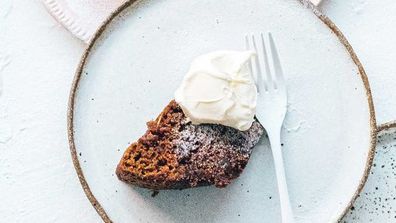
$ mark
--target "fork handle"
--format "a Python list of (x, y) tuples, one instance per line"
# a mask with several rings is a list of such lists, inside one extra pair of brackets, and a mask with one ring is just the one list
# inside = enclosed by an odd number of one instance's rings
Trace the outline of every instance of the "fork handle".
[(280, 134), (281, 130), (277, 131), (272, 131), (272, 133), (268, 133), (275, 166), (275, 169), (278, 187), (281, 209), (282, 223), (295, 223), (294, 218), (290, 202), (289, 195), (287, 187), (285, 172), (283, 159), (280, 140)]

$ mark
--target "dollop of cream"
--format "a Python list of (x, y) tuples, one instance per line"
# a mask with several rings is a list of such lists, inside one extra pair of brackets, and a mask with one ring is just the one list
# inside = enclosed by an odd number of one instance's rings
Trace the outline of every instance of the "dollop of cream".
[(215, 51), (198, 57), (193, 61), (189, 70), (175, 94), (175, 100), (181, 107), (183, 111), (193, 124), (201, 124), (205, 123), (220, 124), (244, 131), (249, 129), (253, 123), (256, 110), (257, 90), (248, 63), (255, 54), (253, 51)]

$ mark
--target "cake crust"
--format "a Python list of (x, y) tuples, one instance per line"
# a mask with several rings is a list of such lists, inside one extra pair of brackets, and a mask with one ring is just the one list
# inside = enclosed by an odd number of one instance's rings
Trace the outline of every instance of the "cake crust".
[(259, 140), (264, 131), (264, 129), (256, 119), (248, 131), (240, 131), (233, 128), (214, 124), (210, 124), (192, 125), (179, 106), (173, 99), (156, 119), (147, 123), (148, 128), (145, 134), (139, 139), (128, 147), (124, 153), (116, 169), (116, 174), (120, 180), (142, 187), (156, 190), (165, 189), (180, 189), (208, 185), (214, 185), (217, 187), (224, 187), (231, 183), (231, 181), (240, 175), (247, 164), (254, 146)]

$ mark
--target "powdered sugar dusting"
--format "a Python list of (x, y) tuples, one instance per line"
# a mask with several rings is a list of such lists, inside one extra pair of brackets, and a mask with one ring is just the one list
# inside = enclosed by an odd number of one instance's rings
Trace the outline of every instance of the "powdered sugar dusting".
[(192, 153), (196, 152), (200, 147), (211, 147), (215, 150), (219, 148), (228, 148), (239, 152), (248, 156), (251, 152), (253, 147), (259, 140), (264, 130), (262, 126), (256, 121), (255, 121), (250, 129), (246, 131), (240, 131), (233, 128), (220, 125), (207, 124), (195, 125), (189, 123), (183, 124), (178, 134), (180, 136), (174, 140), (173, 143), (176, 147), (176, 152), (181, 158), (188, 157)]

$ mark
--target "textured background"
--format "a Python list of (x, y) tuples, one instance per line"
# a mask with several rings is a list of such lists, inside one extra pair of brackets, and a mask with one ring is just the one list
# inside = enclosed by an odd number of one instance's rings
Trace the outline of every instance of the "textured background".
[[(0, 222), (101, 222), (83, 193), (72, 165), (67, 143), (66, 124), (66, 114), (68, 95), (74, 72), (85, 45), (70, 34), (54, 21), (39, 0), (22, 1), (0, 0), (0, 201)], [(323, 10), (341, 29), (354, 47), (368, 74), (371, 84), (379, 124), (396, 118), (395, 87), (396, 82), (396, 67), (393, 62), (396, 57), (396, 44), (393, 37), (396, 33), (396, 2), (391, 0), (374, 1), (362, 0), (328, 0), (322, 5)], [(392, 171), (382, 171), (382, 163), (392, 165), (389, 160), (393, 153), (382, 152), (376, 158), (376, 165), (370, 178), (375, 180), (366, 187), (367, 194), (360, 198), (352, 214), (348, 216), (347, 222), (369, 222), (371, 218), (376, 222), (390, 222), (390, 218), (396, 216), (394, 202), (383, 203), (389, 194), (394, 192), (395, 176)], [(377, 187), (389, 183), (389, 187)], [(364, 205), (363, 212), (357, 210)], [(382, 204), (377, 204), (380, 196)]]

